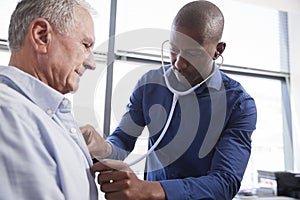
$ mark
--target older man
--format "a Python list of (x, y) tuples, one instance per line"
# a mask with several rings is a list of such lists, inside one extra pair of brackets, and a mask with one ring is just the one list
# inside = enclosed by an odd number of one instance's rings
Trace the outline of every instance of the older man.
[(11, 52), (11, 56), (8, 66), (0, 66), (0, 117), (1, 121), (0, 130), (0, 158), (1, 162), (0, 169), (0, 199), (73, 199), (84, 200), (97, 199), (98, 194), (94, 179), (90, 172), (92, 162), (82, 136), (71, 113), (70, 101), (65, 98), (63, 94), (76, 91), (81, 77), (86, 69), (95, 69), (95, 64), (92, 52), (94, 41), (94, 27), (88, 4), (84, 1), (74, 0), (22, 0), (18, 4), (11, 17), (9, 29), (9, 45)]

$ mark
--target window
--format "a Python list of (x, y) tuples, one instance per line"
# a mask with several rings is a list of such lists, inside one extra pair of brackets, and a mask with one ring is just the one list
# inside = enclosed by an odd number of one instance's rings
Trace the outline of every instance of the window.
[[(223, 13), (225, 18), (225, 25), (223, 39), (227, 44), (224, 54), (225, 64), (275, 71), (288, 71), (287, 66), (282, 67), (281, 58), (281, 42), (283, 38), (280, 22), (280, 11), (260, 7), (246, 4), (241, 2), (229, 0), (230, 1), (213, 0), (214, 3), (219, 6)], [(182, 0), (174, 2), (170, 1), (162, 1), (156, 0), (147, 2), (136, 0), (120, 1), (118, 3), (117, 15), (116, 35), (118, 35), (147, 28), (154, 32), (154, 30), (170, 30), (172, 21), (178, 11), (182, 6), (190, 1), (186, 0)], [(160, 39), (160, 35), (146, 34), (138, 36), (148, 40)], [(120, 50), (131, 50), (129, 46), (125, 49)], [(116, 40), (116, 49), (119, 44)], [(162, 41), (168, 38), (168, 34)]]
[(1, 7), (0, 10), (1, 11), (0, 14), (1, 21), (0, 24), (1, 27), (0, 32), (0, 38), (3, 39), (7, 39), (8, 37), (8, 29), (11, 15), (14, 9), (17, 4), (18, 1), (16, 0), (7, 1), (5, 0), (0, 0)]
[(8, 65), (10, 57), (10, 52), (7, 51), (9, 50), (1, 50), (0, 48), (0, 59), (1, 57), (0, 61), (0, 65)]
[(275, 79), (263, 78), (241, 75), (234, 75), (229, 73), (228, 75), (241, 83), (248, 93), (255, 99), (258, 115), (257, 125), (252, 137), (252, 152), (244, 178), (242, 188), (247, 188), (256, 186), (257, 176), (257, 170), (276, 171), (285, 171), (284, 142), (283, 134), (287, 134), (284, 129), (284, 114), (282, 104), (283, 100), (282, 99), (281, 80)]

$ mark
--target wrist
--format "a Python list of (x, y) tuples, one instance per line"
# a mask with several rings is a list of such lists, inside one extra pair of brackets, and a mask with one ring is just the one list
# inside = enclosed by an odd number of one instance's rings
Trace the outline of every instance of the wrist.
[(110, 143), (109, 142), (105, 142), (105, 152), (103, 156), (103, 158), (105, 158), (109, 156), (110, 154), (111, 156), (112, 151), (112, 147)]
[(112, 151), (112, 149), (111, 144), (105, 141), (103, 144), (104, 147), (100, 149), (102, 150), (97, 152), (96, 152), (92, 154), (94, 158), (97, 158), (95, 159), (100, 160), (104, 159), (110, 155), (111, 155)]
[(144, 187), (146, 195), (148, 198), (146, 199), (157, 200), (165, 200), (166, 198), (165, 193), (162, 186), (161, 186), (160, 182), (156, 181), (155, 182), (149, 181), (145, 181), (146, 187)]

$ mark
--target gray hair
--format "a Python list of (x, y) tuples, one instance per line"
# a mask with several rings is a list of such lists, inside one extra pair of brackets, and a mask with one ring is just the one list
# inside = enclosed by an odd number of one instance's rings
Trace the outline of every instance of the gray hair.
[(43, 18), (47, 20), (59, 33), (64, 34), (68, 33), (75, 24), (75, 13), (76, 7), (81, 7), (88, 11), (89, 13), (93, 14), (93, 10), (90, 5), (86, 1), (82, 0), (21, 0), (16, 7), (11, 17), (8, 34), (9, 48), (12, 49), (18, 49), (22, 46), (24, 38), (28, 31), (29, 26), (32, 21), (37, 18)]

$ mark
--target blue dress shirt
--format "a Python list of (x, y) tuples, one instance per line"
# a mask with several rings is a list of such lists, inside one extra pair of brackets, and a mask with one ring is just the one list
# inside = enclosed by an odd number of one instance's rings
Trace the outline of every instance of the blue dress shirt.
[(97, 188), (90, 170), (92, 163), (89, 153), (80, 131), (77, 126), (71, 112), (71, 102), (61, 94), (38, 80), (14, 67), (8, 67), (0, 66), (0, 158), (1, 162), (0, 169), (0, 199), (5, 200), (9, 199), (52, 200), (68, 199), (73, 200), (94, 200), (98, 199)]
[[(257, 114), (254, 100), (246, 92), (240, 84), (215, 68), (216, 72), (206, 83), (202, 85), (191, 94), (179, 97), (168, 131), (154, 152), (147, 157), (146, 171), (145, 178), (150, 181), (160, 181), (166, 195), (167, 199), (201, 199), (228, 200), (233, 198), (239, 189), (242, 178), (247, 165), (251, 150), (251, 134), (255, 130)], [(148, 149), (152, 146), (160, 135), (170, 111), (173, 95), (166, 86), (163, 76), (162, 69), (148, 71), (138, 82), (130, 98), (127, 110), (115, 131), (107, 139), (112, 144), (113, 150), (109, 158), (124, 159), (133, 149), (137, 138), (146, 125), (150, 135), (148, 142)], [(167, 74), (169, 82), (175, 89), (184, 91), (186, 87), (178, 82), (171, 68), (167, 66)]]

